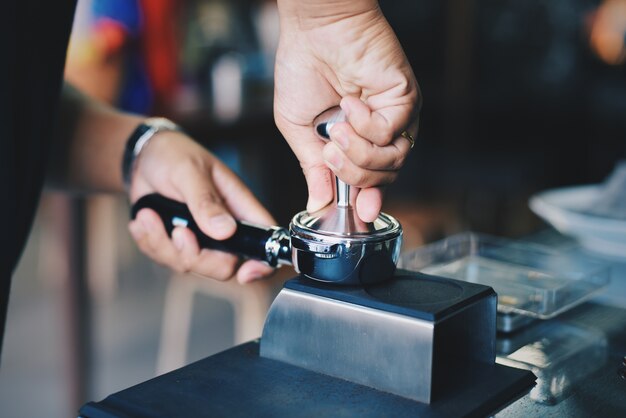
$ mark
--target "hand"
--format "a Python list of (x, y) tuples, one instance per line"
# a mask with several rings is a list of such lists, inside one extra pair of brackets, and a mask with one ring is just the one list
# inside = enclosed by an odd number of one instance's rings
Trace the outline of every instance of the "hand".
[[(155, 192), (187, 204), (195, 220), (204, 233), (215, 239), (221, 240), (229, 237), (237, 230), (234, 218), (271, 226), (275, 221), (237, 176), (213, 155), (201, 146), (180, 132), (159, 132), (142, 151), (136, 163), (130, 191), (131, 202), (135, 202), (141, 196)], [(186, 228), (178, 227), (173, 229), (171, 241), (158, 215), (150, 209), (142, 209), (129, 225), (130, 232), (141, 250), (156, 261), (181, 272), (190, 272), (220, 280), (226, 280), (236, 275), (239, 282), (244, 283), (272, 274), (273, 269), (260, 261), (248, 260), (242, 263), (236, 255), (208, 249), (200, 249), (193, 233)]]
[[(375, 5), (350, 13), (321, 12), (319, 16), (293, 16), (293, 10), (281, 13), (281, 36), (277, 54), (275, 76), (275, 121), (301, 163), (308, 184), (309, 196), (307, 211), (319, 210), (333, 200), (333, 183), (331, 170), (346, 183), (362, 188), (356, 200), (356, 211), (363, 221), (373, 221), (380, 211), (382, 204), (382, 186), (393, 182), (411, 147), (410, 141), (400, 135), (405, 130), (415, 138), (417, 132), (418, 114), (421, 103), (419, 88), (409, 64), (395, 35), (375, 2), (367, 1)], [(330, 130), (331, 142), (326, 144), (314, 132), (313, 123), (317, 115), (338, 104), (345, 111), (348, 123), (338, 123)], [(293, 2), (283, 8), (298, 8), (297, 3)]]

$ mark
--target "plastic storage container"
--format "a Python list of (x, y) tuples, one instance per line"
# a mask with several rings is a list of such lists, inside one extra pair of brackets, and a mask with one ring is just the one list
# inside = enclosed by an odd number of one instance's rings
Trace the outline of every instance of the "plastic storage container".
[(507, 338), (498, 338), (496, 362), (503, 365), (532, 371), (537, 378), (536, 385), (530, 392), (530, 399), (536, 402), (547, 404), (555, 404), (569, 395), (578, 384), (583, 384), (588, 375), (603, 366), (607, 358), (607, 341), (605, 335), (597, 330), (585, 328), (556, 320), (539, 323)]
[(549, 248), (536, 244), (493, 237), (468, 232), (456, 235), (405, 253), (400, 258), (398, 267), (428, 274), (492, 286), (498, 295), (498, 312), (506, 314), (515, 313), (542, 319), (551, 318), (583, 301), (608, 284), (610, 273), (608, 265), (578, 255), (574, 256), (554, 251)]

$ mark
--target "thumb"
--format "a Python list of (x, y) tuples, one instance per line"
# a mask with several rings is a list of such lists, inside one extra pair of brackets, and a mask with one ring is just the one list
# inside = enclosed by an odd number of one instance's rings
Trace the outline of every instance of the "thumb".
[(379, 187), (372, 187), (370, 188), (365, 188), (360, 190), (356, 201), (356, 210), (359, 218), (365, 222), (374, 222), (378, 216), (382, 208), (383, 196), (383, 188)]

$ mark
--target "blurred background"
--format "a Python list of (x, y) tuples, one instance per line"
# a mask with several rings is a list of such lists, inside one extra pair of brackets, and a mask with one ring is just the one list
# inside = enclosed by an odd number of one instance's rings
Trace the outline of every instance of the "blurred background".
[[(380, 4), (405, 49), (425, 97), (419, 138), (397, 182), (388, 189), (385, 210), (400, 219), (406, 232), (405, 250), (465, 229), (509, 237), (525, 236), (546, 227), (528, 210), (528, 197), (541, 190), (565, 185), (601, 182), (624, 155), (626, 150), (626, 0), (461, 0), (404, 2), (381, 0)], [(265, 313), (282, 282), (295, 274), (284, 267), (272, 280), (245, 287), (232, 283), (215, 283), (194, 277), (177, 277), (139, 254), (127, 233), (128, 203), (124, 197), (99, 196), (77, 197), (49, 190), (44, 196), (37, 221), (13, 282), (0, 376), (0, 416), (72, 416), (84, 401), (99, 399), (111, 393), (260, 335)], [(276, 2), (259, 0), (79, 0), (65, 77), (88, 94), (132, 112), (169, 116), (231, 166), (284, 226), (306, 203), (306, 188), (297, 161), (275, 127), (272, 118), (273, 62), (278, 36)]]

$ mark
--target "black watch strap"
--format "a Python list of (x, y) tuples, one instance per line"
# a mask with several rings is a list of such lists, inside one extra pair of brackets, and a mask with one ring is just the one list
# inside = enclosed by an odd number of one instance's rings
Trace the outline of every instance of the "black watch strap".
[(157, 117), (147, 119), (136, 128), (127, 140), (122, 160), (122, 175), (125, 186), (129, 189), (132, 178), (135, 162), (143, 149), (154, 135), (161, 131), (181, 131), (180, 127), (173, 122), (165, 118)]

